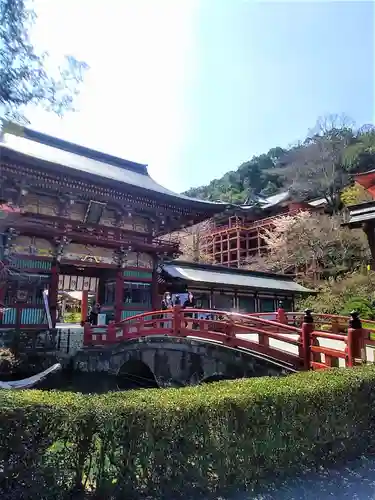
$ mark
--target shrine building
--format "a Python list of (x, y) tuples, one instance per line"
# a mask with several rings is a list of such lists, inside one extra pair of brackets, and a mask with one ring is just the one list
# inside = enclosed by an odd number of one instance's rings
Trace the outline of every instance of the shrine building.
[[(347, 208), (348, 214), (348, 219), (345, 223), (345, 225), (352, 229), (362, 229), (366, 234), (371, 254), (371, 269), (375, 271), (375, 199), (374, 200), (360, 203), (355, 205), (352, 205)], [(354, 175), (354, 181), (361, 186), (374, 198), (375, 198), (375, 169), (363, 173)]]
[[(149, 176), (146, 165), (135, 163), (43, 134), (24, 127), (7, 124), (3, 129), (0, 145), (1, 184), (0, 202), (7, 217), (0, 219), (0, 258), (2, 265), (0, 271), (0, 328), (46, 329), (50, 322), (54, 326), (63, 313), (62, 308), (67, 296), (71, 296), (73, 312), (75, 298), (80, 302), (79, 321), (85, 321), (90, 304), (98, 301), (108, 320), (119, 321), (133, 315), (159, 307), (157, 268), (164, 261), (178, 256), (178, 243), (161, 238), (183, 227), (196, 224), (226, 210), (226, 204), (193, 199), (170, 191), (157, 183)], [(47, 319), (48, 308), (51, 317)]]

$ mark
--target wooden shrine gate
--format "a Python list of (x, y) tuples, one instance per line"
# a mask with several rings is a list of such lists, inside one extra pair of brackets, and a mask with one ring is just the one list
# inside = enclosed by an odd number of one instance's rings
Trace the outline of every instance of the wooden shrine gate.
[(197, 339), (259, 354), (266, 358), (285, 363), (295, 370), (323, 369), (342, 366), (351, 367), (367, 361), (366, 348), (375, 345), (375, 341), (371, 338), (375, 331), (375, 322), (365, 322), (368, 328), (364, 329), (357, 313), (353, 312), (350, 318), (341, 316), (323, 315), (314, 315), (308, 310), (303, 313), (286, 313), (282, 308), (274, 313), (241, 314), (215, 310), (183, 309), (179, 306), (167, 311), (153, 311), (131, 317), (117, 324), (113, 322), (104, 328), (85, 324), (84, 329), (84, 347), (109, 346), (136, 339), (143, 338), (147, 343), (147, 336), (165, 336)]

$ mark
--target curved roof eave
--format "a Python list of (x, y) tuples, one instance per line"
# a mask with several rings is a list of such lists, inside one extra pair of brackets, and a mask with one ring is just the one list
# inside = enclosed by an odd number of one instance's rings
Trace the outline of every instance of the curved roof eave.
[(4, 156), (23, 158), (25, 162), (32, 160), (41, 162), (37, 165), (43, 168), (43, 164), (62, 168), (76, 174), (82, 173), (90, 175), (94, 178), (115, 182), (120, 185), (128, 185), (160, 196), (164, 196), (176, 202), (192, 205), (200, 209), (215, 213), (223, 212), (233, 204), (197, 199), (173, 192), (159, 184), (148, 174), (147, 166), (131, 162), (64, 141), (24, 128), (22, 133), (12, 135), (6, 131), (3, 135), (0, 147)]

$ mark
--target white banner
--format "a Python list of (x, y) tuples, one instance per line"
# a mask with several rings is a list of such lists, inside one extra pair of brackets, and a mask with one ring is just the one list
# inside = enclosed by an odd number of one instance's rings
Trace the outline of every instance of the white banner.
[(45, 290), (42, 292), (44, 304), (47, 317), (48, 325), (51, 330), (53, 327), (51, 315), (49, 305), (48, 298), (48, 294), (47, 290)]

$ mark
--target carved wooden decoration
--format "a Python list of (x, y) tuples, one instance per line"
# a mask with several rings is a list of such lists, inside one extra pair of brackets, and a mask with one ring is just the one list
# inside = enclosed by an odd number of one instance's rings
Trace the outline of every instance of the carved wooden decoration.
[(38, 213), (39, 201), (38, 196), (30, 193), (31, 194), (26, 195), (23, 200), (23, 207), (26, 212)]
[(12, 245), (12, 252), (16, 254), (29, 256), (33, 255), (38, 256), (53, 257), (53, 247), (51, 242), (42, 238), (31, 237), (22, 235), (16, 237)]
[(119, 222), (119, 226), (121, 229), (128, 230), (133, 230), (133, 222), (132, 218), (128, 217), (126, 216), (127, 215), (123, 216)]
[(148, 232), (148, 223), (144, 218), (137, 216), (136, 215), (133, 219), (133, 230), (135, 231), (144, 233)]
[(153, 261), (152, 256), (146, 253), (139, 253), (138, 256), (138, 267), (150, 268), (151, 270), (153, 267)]
[(16, 298), (17, 302), (26, 302), (28, 298), (28, 291), (26, 290), (22, 290), (18, 289), (16, 292)]
[(33, 213), (41, 215), (56, 216), (58, 213), (58, 203), (56, 199), (52, 197), (31, 193), (29, 193), (22, 197), (22, 206), (24, 211)]
[(39, 214), (42, 215), (52, 216), (56, 216), (58, 212), (58, 208), (57, 199), (55, 198), (50, 197), (46, 196), (39, 196)]
[(126, 265), (130, 267), (137, 267), (138, 265), (138, 256), (137, 252), (129, 251), (131, 252), (127, 252), (126, 259)]
[(115, 211), (107, 208), (105, 208), (103, 212), (102, 219), (101, 217), (100, 224), (105, 226), (114, 227), (116, 224), (116, 215)]
[(111, 249), (93, 246), (89, 245), (85, 245), (74, 243), (70, 243), (65, 249), (62, 258), (69, 260), (79, 261), (86, 264), (93, 264), (93, 265), (102, 263), (109, 264), (115, 264), (113, 256), (113, 250)]
[(79, 202), (75, 202), (75, 203), (69, 206), (67, 210), (67, 217), (72, 220), (79, 221), (83, 221), (86, 213), (87, 208), (87, 204), (85, 203)]

